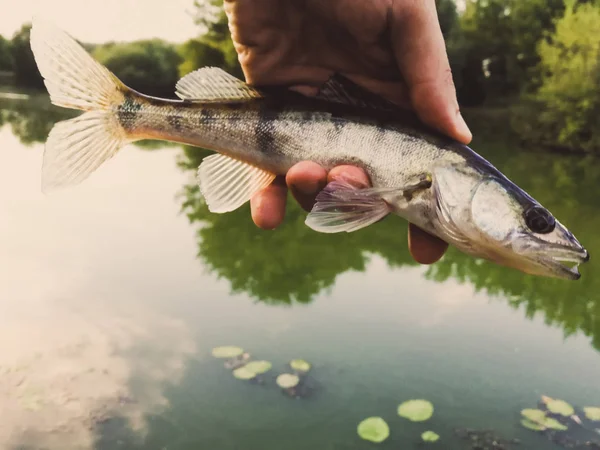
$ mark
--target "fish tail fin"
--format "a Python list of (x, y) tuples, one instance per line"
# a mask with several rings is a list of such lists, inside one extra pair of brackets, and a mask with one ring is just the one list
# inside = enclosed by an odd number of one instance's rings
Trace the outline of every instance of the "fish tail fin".
[(31, 28), (31, 47), (37, 64), (53, 104), (62, 107), (87, 111), (79, 117), (57, 123), (51, 131), (46, 142), (42, 172), (42, 190), (46, 192), (59, 187), (80, 183), (124, 146), (134, 140), (120, 124), (116, 111), (117, 107), (125, 101), (126, 95), (131, 90), (104, 66), (99, 63), (78, 43), (66, 33), (36, 17)]

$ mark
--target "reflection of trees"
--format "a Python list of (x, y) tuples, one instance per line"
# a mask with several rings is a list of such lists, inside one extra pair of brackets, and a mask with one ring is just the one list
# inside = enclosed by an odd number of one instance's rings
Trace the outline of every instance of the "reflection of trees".
[(76, 112), (61, 108), (51, 105), (46, 96), (35, 96), (27, 100), (0, 100), (0, 117), (0, 126), (3, 122), (10, 124), (13, 134), (19, 137), (20, 141), (24, 144), (31, 144), (37, 142), (45, 142), (49, 132), (56, 122), (73, 117), (78, 114)]
[[(315, 233), (304, 225), (305, 213), (293, 202), (289, 202), (285, 223), (280, 229), (270, 232), (261, 231), (252, 225), (247, 206), (237, 211), (222, 215), (209, 213), (196, 185), (190, 184), (184, 188), (185, 198), (183, 208), (192, 223), (198, 223), (199, 257), (219, 276), (229, 280), (235, 292), (244, 291), (260, 300), (273, 303), (310, 302), (316, 294), (332, 286), (337, 276), (349, 270), (364, 271), (370, 254), (377, 254), (385, 258), (390, 266), (397, 267), (415, 264), (409, 255), (406, 244), (406, 222), (393, 216), (358, 233), (331, 235)], [(575, 282), (530, 276), (517, 271), (475, 259), (452, 248), (442, 261), (429, 267), (425, 277), (440, 282), (449, 279), (470, 283), (477, 289), (504, 296), (513, 307), (524, 309), (527, 317), (533, 317), (536, 312), (543, 312), (547, 323), (560, 325), (567, 335), (580, 331), (592, 338), (594, 346), (600, 350), (600, 303), (596, 293), (600, 291), (600, 279), (593, 276), (593, 267), (590, 262), (582, 268), (583, 278)], [(600, 239), (596, 232), (600, 217), (600, 209), (596, 207), (595, 188), (600, 180), (600, 166), (581, 159), (544, 154), (505, 152), (505, 142), (488, 145), (484, 155), (497, 163), (498, 167), (563, 220), (593, 255), (600, 252)], [(195, 170), (207, 151), (186, 147), (181, 165), (184, 169)]]
[[(317, 293), (333, 285), (336, 276), (349, 270), (364, 271), (369, 253), (379, 253), (386, 257), (390, 264), (397, 265), (413, 264), (406, 248), (406, 224), (398, 218), (390, 218), (365, 230), (349, 234), (326, 235), (312, 231), (304, 224), (305, 214), (294, 202), (289, 202), (285, 224), (275, 231), (267, 232), (258, 229), (251, 222), (248, 206), (227, 214), (212, 214), (208, 210), (196, 185), (187, 185), (185, 189), (185, 201), (183, 207), (192, 223), (197, 222), (203, 225), (198, 229), (199, 255), (219, 276), (229, 279), (235, 292), (245, 291), (263, 301), (272, 302), (310, 302)], [(182, 167), (196, 168), (206, 153), (198, 149), (186, 148)]]

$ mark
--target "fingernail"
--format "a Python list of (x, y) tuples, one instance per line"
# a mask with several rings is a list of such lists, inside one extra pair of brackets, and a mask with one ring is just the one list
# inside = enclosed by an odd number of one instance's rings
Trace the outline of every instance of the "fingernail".
[(460, 111), (458, 111), (457, 114), (456, 127), (456, 131), (459, 136), (466, 142), (470, 142), (472, 138), (472, 134), (469, 128)]

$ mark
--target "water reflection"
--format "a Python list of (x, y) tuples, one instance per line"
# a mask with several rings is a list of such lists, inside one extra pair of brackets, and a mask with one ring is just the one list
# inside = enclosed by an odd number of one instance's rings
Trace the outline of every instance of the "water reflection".
[[(349, 271), (364, 271), (370, 255), (377, 254), (384, 258), (390, 267), (415, 265), (407, 250), (406, 223), (399, 218), (391, 217), (367, 229), (351, 234), (325, 235), (313, 232), (304, 225), (305, 213), (290, 201), (285, 224), (275, 232), (264, 232), (251, 226), (247, 207), (225, 215), (210, 214), (195, 184), (190, 184), (184, 187), (185, 197), (183, 207), (192, 223), (198, 223), (198, 256), (221, 277), (230, 280), (234, 292), (245, 291), (262, 301), (273, 303), (310, 302), (314, 295), (332, 285), (339, 274)], [(600, 278), (595, 277), (595, 261), (582, 268), (582, 278), (576, 282), (535, 277), (490, 263), (475, 259), (451, 248), (442, 260), (428, 269), (425, 275), (427, 279), (439, 282), (451, 279), (470, 284), (478, 291), (501, 295), (512, 307), (523, 310), (528, 318), (542, 312), (547, 323), (562, 326), (566, 337), (580, 331), (592, 339), (593, 346), (600, 350)], [(522, 187), (533, 195), (564, 222), (594, 255), (600, 252), (600, 239), (596, 231), (600, 222), (600, 210), (595, 193), (600, 180), (600, 165), (598, 159), (529, 152), (506, 151), (506, 142), (491, 139), (489, 135), (475, 143), (476, 148)], [(184, 170), (195, 170), (207, 151), (187, 147), (180, 165)]]
[(45, 142), (46, 138), (55, 122), (77, 116), (77, 112), (54, 106), (49, 102), (47, 96), (37, 95), (33, 95), (28, 100), (0, 98), (0, 126), (6, 123), (10, 125), (12, 133), (19, 138), (22, 144), (27, 145), (38, 142)]
[[(304, 225), (305, 213), (293, 202), (289, 202), (286, 220), (281, 228), (272, 232), (262, 231), (252, 226), (247, 206), (237, 211), (222, 215), (209, 213), (196, 185), (192, 181), (182, 188), (182, 209), (197, 228), (198, 258), (219, 277), (229, 281), (233, 292), (244, 292), (263, 302), (273, 304), (310, 303), (318, 293), (332, 287), (340, 274), (352, 271), (364, 272), (372, 255), (379, 255), (392, 267), (416, 266), (407, 250), (405, 222), (397, 217), (391, 217), (367, 229), (349, 234), (327, 235), (316, 233)], [(582, 268), (582, 278), (575, 282), (534, 277), (473, 258), (451, 249), (440, 262), (428, 268), (424, 275), (427, 279), (439, 282), (451, 279), (471, 285), (475, 290), (499, 295), (516, 309), (521, 309), (528, 318), (542, 313), (547, 323), (562, 327), (566, 337), (580, 331), (591, 338), (594, 348), (600, 349), (600, 279), (596, 275), (594, 255), (600, 254), (600, 238), (596, 231), (600, 223), (600, 211), (595, 193), (600, 181), (600, 165), (597, 159), (529, 152), (506, 148), (515, 146), (503, 136), (497, 136), (488, 130), (481, 131), (473, 146), (506, 174), (556, 214), (590, 251), (592, 262)], [(53, 123), (69, 116), (70, 112), (49, 106), (45, 101), (24, 102), (0, 100), (0, 120), (10, 123), (13, 131), (23, 143), (43, 142)], [(185, 146), (179, 164), (182, 169), (192, 174), (208, 151)]]

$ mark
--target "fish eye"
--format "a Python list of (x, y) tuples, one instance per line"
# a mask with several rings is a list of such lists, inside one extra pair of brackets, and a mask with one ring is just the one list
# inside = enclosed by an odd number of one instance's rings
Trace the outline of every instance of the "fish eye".
[(554, 217), (545, 209), (539, 206), (533, 206), (525, 212), (524, 216), (526, 223), (530, 230), (536, 233), (543, 234), (547, 234), (553, 231), (555, 227), (556, 223)]

